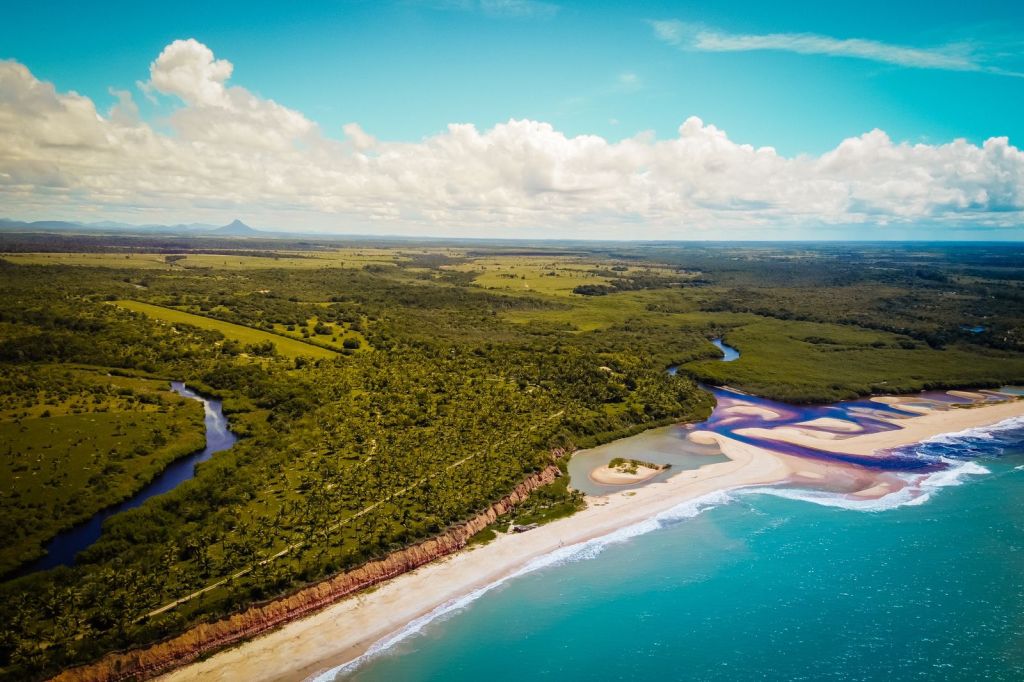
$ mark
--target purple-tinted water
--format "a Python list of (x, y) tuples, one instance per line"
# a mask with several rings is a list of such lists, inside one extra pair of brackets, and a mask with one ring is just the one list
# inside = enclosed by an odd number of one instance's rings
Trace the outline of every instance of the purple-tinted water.
[[(744, 443), (803, 458), (841, 462), (875, 470), (927, 472), (941, 467), (940, 463), (922, 459), (898, 450), (865, 456), (834, 452), (790, 443), (766, 437), (740, 433), (744, 430), (754, 428), (772, 429), (782, 426), (795, 426), (805, 429), (800, 423), (818, 419), (827, 418), (848, 422), (857, 427), (856, 435), (899, 429), (898, 425), (890, 421), (914, 416), (919, 413), (898, 406), (867, 399), (847, 401), (825, 406), (796, 406), (742, 393), (732, 389), (717, 387), (706, 387), (716, 398), (718, 404), (709, 419), (694, 426), (694, 429), (712, 431)], [(921, 393), (916, 401), (943, 410), (943, 404), (970, 403), (971, 399), (952, 396), (942, 392)], [(756, 407), (771, 411), (772, 416), (754, 413), (739, 414), (729, 409), (740, 406)], [(847, 431), (816, 426), (815, 430), (831, 432), (841, 438)]]

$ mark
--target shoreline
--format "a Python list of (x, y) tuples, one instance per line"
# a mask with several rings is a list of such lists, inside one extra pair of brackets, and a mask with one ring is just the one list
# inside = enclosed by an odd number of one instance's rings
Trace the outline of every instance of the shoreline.
[[(448, 603), (505, 580), (542, 557), (563, 548), (580, 545), (642, 523), (683, 504), (717, 493), (743, 487), (824, 479), (843, 467), (784, 455), (705, 431), (699, 433), (717, 441), (728, 460), (681, 472), (664, 481), (600, 497), (588, 497), (588, 507), (574, 515), (524, 533), (499, 536), (489, 544), (462, 551), (423, 566), (258, 637), (159, 677), (166, 682), (184, 682), (194, 680), (303, 680), (358, 659), (379, 642)], [(776, 434), (776, 439), (856, 454), (868, 454), (921, 441), (934, 436), (987, 426), (1024, 415), (1024, 400), (940, 412), (894, 420), (895, 430), (872, 434), (853, 435), (842, 440), (820, 439), (808, 434)], [(894, 492), (888, 485), (873, 483), (849, 492), (859, 500), (870, 500)], [(772, 430), (758, 429), (764, 436)]]
[(805, 429), (784, 428), (778, 429), (750, 428), (737, 431), (741, 435), (756, 436), (807, 447), (822, 449), (845, 454), (868, 455), (917, 443), (938, 435), (957, 433), (968, 429), (988, 426), (1017, 417), (1024, 417), (1024, 400), (1019, 400), (940, 410), (932, 410), (909, 417), (886, 420), (898, 427), (892, 430), (863, 434), (854, 433), (841, 439), (820, 436)]

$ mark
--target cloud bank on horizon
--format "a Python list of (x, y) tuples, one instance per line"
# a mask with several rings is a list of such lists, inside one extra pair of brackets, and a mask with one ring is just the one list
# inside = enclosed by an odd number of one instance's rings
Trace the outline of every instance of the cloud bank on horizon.
[[(18, 61), (0, 61), (0, 188), (5, 214), (18, 218), (123, 219), (181, 222), (201, 216), (242, 213), (250, 220), (278, 228), (462, 236), (534, 236), (604, 238), (709, 238), (722, 229), (744, 229), (771, 238), (795, 226), (811, 229), (837, 225), (952, 225), (991, 229), (1020, 227), (1024, 204), (1024, 153), (1003, 137), (992, 137), (979, 146), (960, 139), (937, 145), (897, 143), (879, 129), (846, 139), (823, 155), (787, 157), (770, 148), (736, 143), (722, 130), (691, 115), (670, 140), (643, 133), (615, 142), (593, 135), (567, 136), (546, 122), (513, 119), (487, 130), (453, 122), (442, 132), (416, 142), (379, 141), (355, 122), (344, 126), (343, 137), (333, 138), (304, 114), (229, 82), (234, 66), (195, 39), (173, 41), (151, 62), (148, 81), (139, 84), (146, 97), (171, 99), (178, 106), (156, 126), (141, 119), (130, 91), (114, 91), (119, 103), (102, 113), (91, 99), (40, 80)], [(930, 56), (898, 55), (892, 59), (929, 60)], [(663, 27), (664, 40), (684, 40)]]

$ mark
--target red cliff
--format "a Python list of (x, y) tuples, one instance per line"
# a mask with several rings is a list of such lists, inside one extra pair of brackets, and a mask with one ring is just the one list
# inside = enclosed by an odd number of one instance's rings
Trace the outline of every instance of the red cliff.
[(144, 648), (106, 655), (97, 662), (65, 671), (53, 678), (54, 682), (107, 682), (148, 679), (190, 662), (211, 652), (266, 632), (328, 606), (348, 596), (457, 551), (466, 546), (468, 539), (520, 503), (535, 489), (551, 482), (560, 475), (559, 467), (550, 465), (542, 471), (529, 477), (509, 494), (472, 519), (448, 530), (440, 535), (300, 590), (290, 595), (246, 610), (216, 622), (198, 624), (180, 635)]

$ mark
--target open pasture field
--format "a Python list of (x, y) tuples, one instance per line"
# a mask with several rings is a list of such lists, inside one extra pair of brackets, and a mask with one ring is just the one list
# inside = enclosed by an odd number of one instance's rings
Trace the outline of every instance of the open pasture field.
[(360, 268), (370, 265), (390, 266), (409, 259), (395, 250), (375, 249), (340, 249), (309, 251), (268, 251), (254, 256), (252, 251), (240, 249), (238, 253), (182, 253), (178, 254), (154, 253), (2, 253), (0, 258), (16, 264), (27, 265), (65, 265), (127, 269), (166, 270), (197, 269), (239, 270), (282, 268), (311, 270), (333, 268)]
[(1024, 383), (1024, 359), (1018, 354), (997, 350), (983, 350), (957, 345), (936, 349), (903, 335), (836, 324), (779, 320), (756, 315), (719, 313), (698, 313), (685, 316), (692, 322), (706, 321), (725, 329), (724, 341), (741, 351), (740, 359), (728, 363), (706, 360), (688, 363), (686, 369), (702, 380), (710, 383), (737, 386), (753, 393), (796, 402), (829, 402), (874, 393), (907, 393), (948, 385), (996, 386), (1008, 383)]
[(169, 308), (131, 300), (119, 300), (114, 303), (125, 309), (144, 314), (158, 320), (172, 324), (186, 324), (219, 332), (227, 338), (246, 345), (254, 345), (272, 343), (281, 355), (292, 358), (298, 357), (331, 358), (337, 356), (334, 351), (296, 339), (240, 325)]
[(668, 276), (677, 275), (672, 269), (654, 264), (646, 264), (642, 266), (630, 265), (586, 257), (568, 256), (496, 256), (473, 258), (464, 263), (441, 267), (444, 269), (475, 274), (474, 284), (485, 289), (506, 290), (512, 292), (571, 297), (575, 288), (586, 285), (610, 285), (616, 277), (641, 275)]

